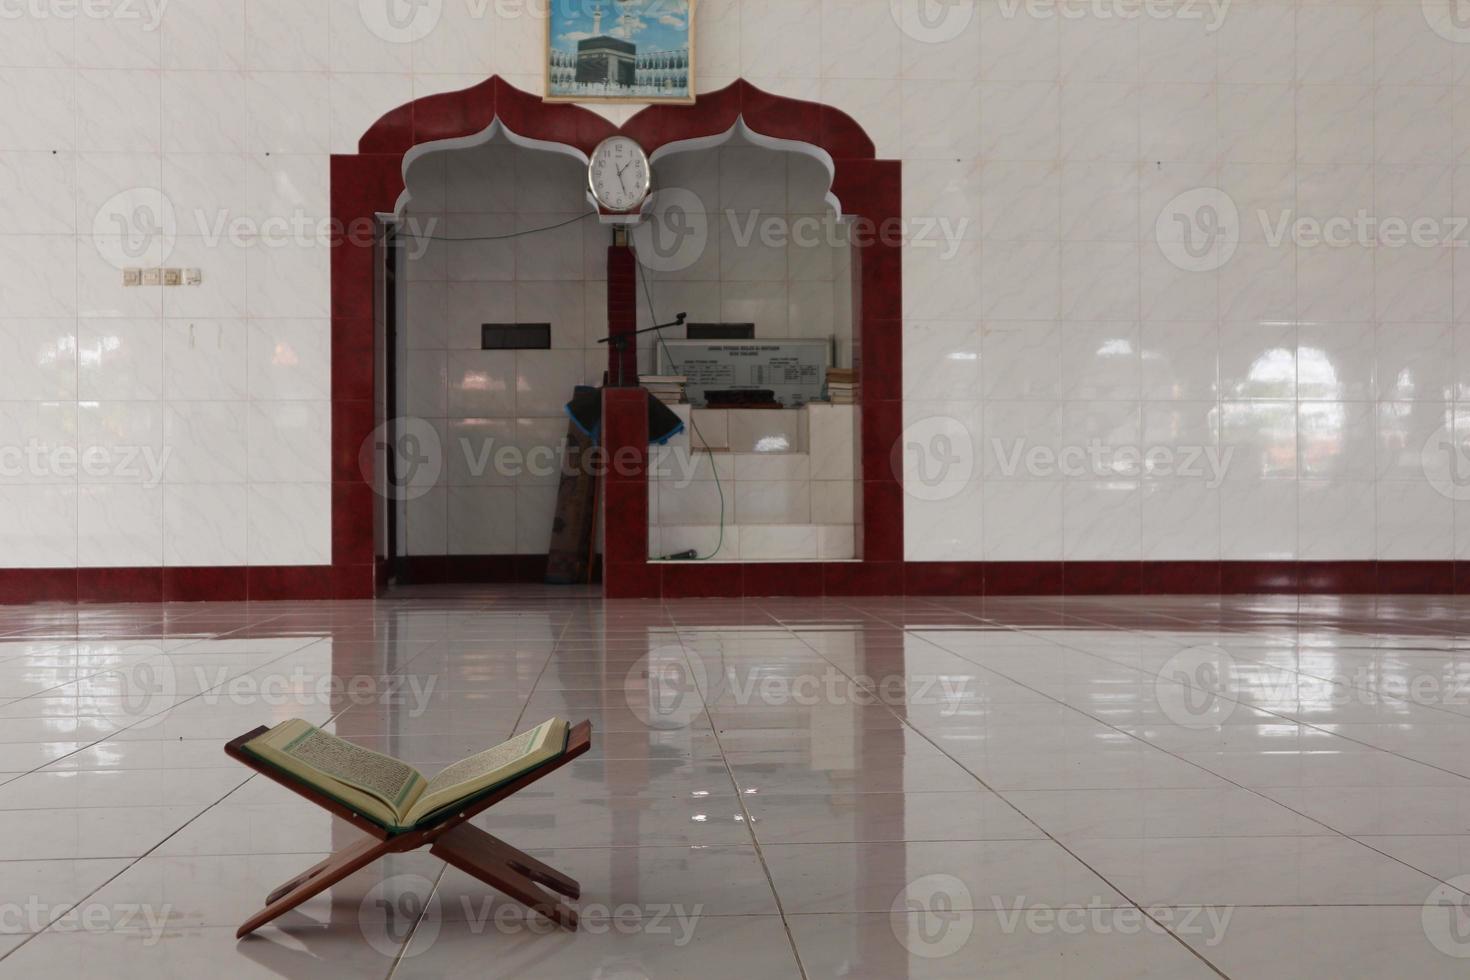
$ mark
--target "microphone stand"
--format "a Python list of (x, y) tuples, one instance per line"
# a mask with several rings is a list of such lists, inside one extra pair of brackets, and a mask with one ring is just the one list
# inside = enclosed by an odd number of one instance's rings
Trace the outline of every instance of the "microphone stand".
[(687, 317), (687, 313), (682, 312), (677, 315), (675, 320), (668, 323), (660, 324), (630, 332), (613, 335), (599, 339), (596, 343), (603, 344), (610, 344), (613, 351), (618, 354), (617, 362), (618, 366), (617, 381), (615, 387), (626, 387), (623, 367), (624, 359), (623, 354), (628, 350), (629, 340), (642, 334), (656, 332), (670, 327), (683, 326)]

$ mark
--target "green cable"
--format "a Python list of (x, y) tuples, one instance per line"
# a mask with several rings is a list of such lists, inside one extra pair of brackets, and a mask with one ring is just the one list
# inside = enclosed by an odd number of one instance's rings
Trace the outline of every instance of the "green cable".
[[(706, 454), (710, 457), (712, 475), (716, 486), (720, 505), (719, 532), (716, 547), (710, 554), (703, 556), (696, 555), (693, 561), (709, 561), (718, 555), (723, 546), (725, 523), (724, 517), (725, 499), (719, 476), (714, 454), (709, 448), (694, 419), (692, 404), (690, 410), (690, 425), (694, 434), (705, 447)], [(658, 323), (658, 319), (642, 262), (635, 249), (630, 247), (634, 255), (645, 300), (653, 323)], [(654, 335), (658, 343), (662, 346), (670, 364), (674, 366), (676, 371), (683, 368), (675, 360), (660, 331), (655, 331)]]

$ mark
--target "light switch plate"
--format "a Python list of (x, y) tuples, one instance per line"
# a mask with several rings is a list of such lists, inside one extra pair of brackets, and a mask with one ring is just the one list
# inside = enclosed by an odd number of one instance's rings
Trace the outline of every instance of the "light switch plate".
[(165, 286), (180, 286), (183, 282), (183, 270), (178, 268), (167, 268), (163, 270), (163, 281)]
[(163, 270), (159, 268), (148, 268), (143, 270), (142, 274), (144, 286), (162, 286)]
[(143, 277), (143, 270), (140, 268), (125, 268), (123, 271), (123, 287), (137, 287), (142, 285)]
[(199, 286), (202, 282), (202, 270), (196, 268), (184, 269), (184, 274), (185, 284), (191, 286)]

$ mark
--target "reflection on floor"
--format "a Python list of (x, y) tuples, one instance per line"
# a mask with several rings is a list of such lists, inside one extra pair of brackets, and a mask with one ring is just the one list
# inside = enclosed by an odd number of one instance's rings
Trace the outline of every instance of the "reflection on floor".
[[(716, 978), (1228, 977), (1463, 977), (1470, 948), (1461, 888), (1470, 886), (1470, 606), (1452, 599), (798, 600), (607, 603), (577, 590), (501, 589), (428, 590), (376, 603), (32, 607), (0, 612), (0, 976)], [(558, 934), (422, 851), (384, 861), (237, 945), (232, 932), (273, 887), (352, 839), (352, 830), (225, 758), (222, 742), (255, 726), (299, 715), (430, 770), (554, 714), (594, 722), (594, 752), (475, 821), (581, 880), (583, 929)]]

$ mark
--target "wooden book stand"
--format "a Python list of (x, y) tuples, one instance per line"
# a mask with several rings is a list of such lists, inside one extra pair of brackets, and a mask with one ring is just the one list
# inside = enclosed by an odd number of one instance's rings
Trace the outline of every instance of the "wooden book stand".
[(430, 846), (430, 853), (469, 874), (569, 930), (577, 928), (577, 912), (544, 889), (575, 900), (581, 895), (578, 882), (493, 836), (466, 823), (470, 818), (540, 779), (589, 750), (591, 743), (591, 723), (585, 720), (570, 729), (564, 753), (460, 808), (449, 809), (431, 824), (395, 833), (247, 752), (243, 745), (269, 730), (263, 725), (228, 742), (224, 749), (229, 756), (360, 829), (367, 837), (343, 848), (275, 889), (267, 896), (265, 906), (236, 930), (239, 939), (383, 856)]

